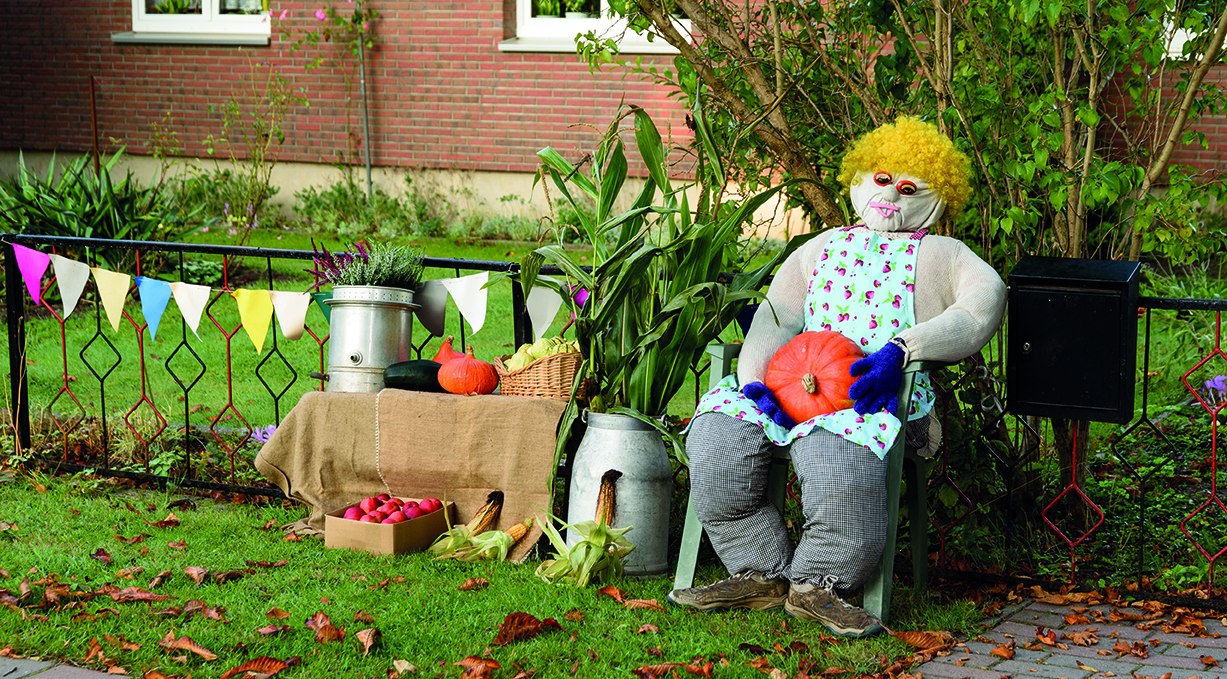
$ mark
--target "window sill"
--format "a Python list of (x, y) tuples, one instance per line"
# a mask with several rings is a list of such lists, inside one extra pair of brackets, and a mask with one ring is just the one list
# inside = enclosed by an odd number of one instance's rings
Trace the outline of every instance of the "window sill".
[[(560, 53), (575, 54), (576, 50), (575, 39), (570, 39), (527, 37), (518, 37), (501, 41), (498, 45), (499, 52), (546, 53)], [(628, 40), (621, 41), (619, 48), (619, 54), (658, 54), (667, 55), (678, 54), (677, 50), (665, 41)]]
[(270, 44), (270, 36), (261, 34), (221, 33), (209, 33), (139, 32), (130, 31), (111, 34), (111, 41), (117, 43), (142, 44), (169, 44), (266, 46)]

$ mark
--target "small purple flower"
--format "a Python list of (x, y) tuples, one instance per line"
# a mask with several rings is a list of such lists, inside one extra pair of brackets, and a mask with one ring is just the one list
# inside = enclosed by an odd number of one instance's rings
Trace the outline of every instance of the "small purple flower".
[(1204, 382), (1207, 400), (1214, 404), (1222, 403), (1227, 400), (1227, 375), (1218, 375)]
[(573, 293), (573, 299), (581, 309), (586, 303), (590, 294), (586, 288), (581, 287)]
[(257, 428), (250, 433), (250, 438), (262, 444), (267, 443), (277, 429), (277, 425), (273, 424), (274, 425), (268, 425), (262, 428)]

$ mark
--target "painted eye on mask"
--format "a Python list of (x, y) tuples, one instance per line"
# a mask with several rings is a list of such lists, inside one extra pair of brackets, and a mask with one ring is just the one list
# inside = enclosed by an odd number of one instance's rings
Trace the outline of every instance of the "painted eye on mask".
[(893, 179), (890, 173), (881, 171), (875, 173), (874, 178), (875, 183), (880, 186), (887, 186), (891, 184)]
[(917, 193), (918, 189), (915, 183), (909, 180), (901, 180), (896, 187), (896, 189), (900, 194), (909, 196)]

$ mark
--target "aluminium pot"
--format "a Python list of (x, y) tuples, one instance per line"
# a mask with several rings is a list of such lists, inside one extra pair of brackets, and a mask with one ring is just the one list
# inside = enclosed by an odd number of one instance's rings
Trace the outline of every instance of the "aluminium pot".
[(413, 290), (376, 286), (334, 286), (331, 298), (325, 302), (330, 308), (330, 332), (327, 367), (328, 375), (326, 392), (377, 392), (384, 388), (383, 371), (391, 364), (409, 360), (414, 309), (419, 305), (413, 303)]

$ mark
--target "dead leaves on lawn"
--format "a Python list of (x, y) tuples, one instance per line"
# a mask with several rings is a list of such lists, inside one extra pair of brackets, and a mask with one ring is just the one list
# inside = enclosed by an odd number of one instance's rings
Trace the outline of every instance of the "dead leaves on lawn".
[(496, 646), (501, 646), (532, 638), (546, 632), (561, 630), (561, 625), (553, 618), (539, 619), (530, 614), (522, 612), (512, 612), (505, 617), (491, 645)]

